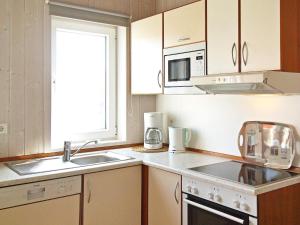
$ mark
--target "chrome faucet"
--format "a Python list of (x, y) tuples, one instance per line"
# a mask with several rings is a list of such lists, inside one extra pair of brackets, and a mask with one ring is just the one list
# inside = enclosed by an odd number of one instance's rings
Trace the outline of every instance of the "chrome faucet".
[(63, 161), (66, 162), (70, 161), (71, 157), (72, 157), (76, 154), (83, 148), (87, 145), (91, 143), (98, 144), (98, 141), (96, 140), (92, 140), (94, 141), (89, 141), (84, 144), (76, 149), (74, 153), (70, 153), (72, 152), (71, 146), (71, 142), (69, 141), (65, 141), (64, 144), (64, 150)]

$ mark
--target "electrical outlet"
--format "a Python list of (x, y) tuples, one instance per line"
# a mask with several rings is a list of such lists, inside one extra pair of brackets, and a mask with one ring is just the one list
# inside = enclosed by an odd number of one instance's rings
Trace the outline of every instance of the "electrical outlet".
[(0, 124), (0, 135), (7, 134), (8, 130), (8, 124)]

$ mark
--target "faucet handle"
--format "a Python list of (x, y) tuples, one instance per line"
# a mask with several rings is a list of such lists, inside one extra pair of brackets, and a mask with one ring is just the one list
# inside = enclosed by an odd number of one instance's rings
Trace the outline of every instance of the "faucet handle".
[(69, 141), (64, 141), (64, 150), (66, 150), (70, 151), (71, 149), (71, 142)]

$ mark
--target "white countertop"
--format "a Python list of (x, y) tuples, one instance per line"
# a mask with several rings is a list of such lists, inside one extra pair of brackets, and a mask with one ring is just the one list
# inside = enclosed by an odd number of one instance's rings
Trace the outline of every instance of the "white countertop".
[(105, 164), (101, 164), (97, 165), (80, 167), (70, 169), (47, 172), (22, 176), (19, 175), (7, 167), (2, 163), (0, 166), (0, 187), (10, 186), (14, 185), (34, 182), (77, 175), (125, 167), (144, 164), (145, 165), (151, 166), (185, 176), (199, 178), (209, 182), (216, 183), (219, 185), (232, 189), (255, 195), (260, 194), (277, 189), (298, 183), (300, 183), (300, 176), (299, 176), (279, 182), (273, 183), (259, 187), (254, 187), (241, 184), (197, 173), (187, 169), (193, 167), (207, 165), (220, 162), (229, 161), (228, 159), (208, 155), (199, 153), (190, 152), (175, 154), (171, 154), (167, 152), (153, 153), (143, 153), (132, 151), (130, 147), (122, 149), (112, 150), (112, 152), (136, 158), (130, 160)]

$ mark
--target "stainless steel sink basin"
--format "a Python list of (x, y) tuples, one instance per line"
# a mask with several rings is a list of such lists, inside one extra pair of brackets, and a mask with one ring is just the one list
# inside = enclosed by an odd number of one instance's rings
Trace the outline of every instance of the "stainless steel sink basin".
[(76, 157), (73, 159), (71, 159), (71, 162), (78, 165), (83, 166), (98, 164), (108, 163), (111, 162), (122, 161), (127, 160), (132, 158), (125, 156), (109, 152), (106, 152), (106, 153), (95, 155)]
[(53, 171), (66, 169), (78, 167), (78, 166), (70, 162), (63, 162), (61, 157), (56, 157), (54, 158), (45, 159), (31, 160), (27, 161), (19, 162), (6, 163), (7, 166), (14, 171), (20, 175), (26, 175)]
[(108, 163), (113, 162), (122, 161), (131, 159), (133, 158), (129, 157), (110, 152), (104, 152), (102, 153), (92, 153), (79, 155), (75, 157), (69, 162), (63, 162), (61, 157), (55, 157), (42, 159), (32, 160), (19, 162), (15, 162), (5, 163), (8, 167), (20, 175), (26, 175), (47, 172), (61, 170), (79, 167), (93, 165)]

